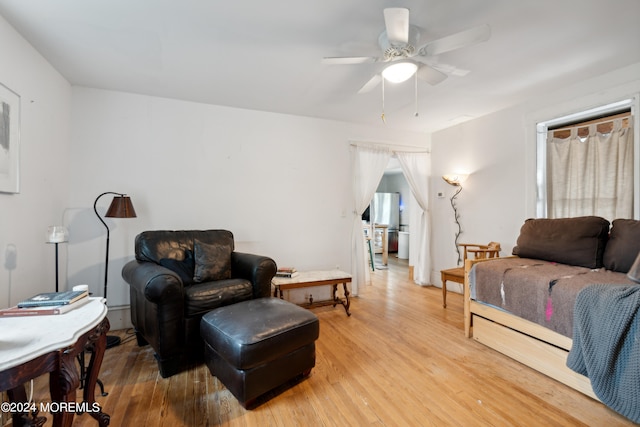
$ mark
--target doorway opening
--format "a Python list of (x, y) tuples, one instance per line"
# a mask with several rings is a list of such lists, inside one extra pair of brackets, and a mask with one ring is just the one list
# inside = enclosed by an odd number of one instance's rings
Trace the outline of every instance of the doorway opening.
[(367, 243), (371, 241), (362, 234), (367, 227), (362, 217), (370, 203), (388, 166), (391, 156), (396, 156), (406, 179), (411, 189), (412, 212), (410, 216), (411, 240), (408, 274), (417, 285), (428, 284), (431, 267), (429, 247), (430, 233), (428, 190), (430, 171), (430, 157), (428, 151), (406, 147), (377, 145), (373, 143), (351, 143), (353, 184), (355, 213), (352, 231), (353, 286), (356, 290), (359, 283), (369, 284), (371, 269), (368, 265)]
[(390, 264), (398, 268), (408, 271), (410, 245), (409, 240), (409, 217), (412, 203), (411, 189), (403, 173), (399, 162), (396, 156), (392, 156), (389, 160), (387, 167), (379, 183), (374, 196), (363, 218), (369, 221), (372, 230), (371, 234), (372, 250), (374, 257), (374, 269), (379, 270), (387, 270)]

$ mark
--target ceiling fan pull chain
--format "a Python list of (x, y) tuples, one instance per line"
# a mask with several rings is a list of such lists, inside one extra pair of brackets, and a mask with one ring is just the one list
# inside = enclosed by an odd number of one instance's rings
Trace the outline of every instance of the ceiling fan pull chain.
[(414, 77), (415, 85), (415, 112), (414, 116), (417, 117), (419, 116), (418, 109), (418, 80), (417, 73), (414, 74), (415, 78)]
[(385, 112), (385, 89), (384, 78), (383, 78), (381, 83), (382, 91), (382, 111), (381, 118), (384, 124), (385, 123), (386, 125)]

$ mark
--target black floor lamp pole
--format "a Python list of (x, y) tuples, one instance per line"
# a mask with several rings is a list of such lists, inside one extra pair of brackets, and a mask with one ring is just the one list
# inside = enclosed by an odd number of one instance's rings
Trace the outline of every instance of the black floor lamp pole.
[(121, 195), (118, 193), (106, 192), (99, 195), (96, 199), (94, 203), (94, 211), (99, 220), (100, 220), (106, 229), (107, 233), (106, 242), (105, 265), (105, 272), (104, 281), (103, 296), (106, 300), (107, 296), (107, 290), (108, 270), (109, 252), (110, 234), (110, 230), (106, 223), (98, 213), (97, 208), (97, 203), (99, 199), (103, 196), (107, 194), (114, 194)]

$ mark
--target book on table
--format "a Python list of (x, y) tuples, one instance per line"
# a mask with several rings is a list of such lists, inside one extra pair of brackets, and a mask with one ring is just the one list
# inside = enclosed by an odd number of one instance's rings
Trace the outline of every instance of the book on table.
[(298, 272), (295, 272), (291, 273), (276, 273), (276, 277), (285, 278), (294, 278), (298, 276), (299, 274)]
[(293, 267), (281, 267), (277, 269), (276, 273), (276, 277), (289, 278), (293, 278), (299, 275), (298, 271)]
[(83, 290), (81, 291), (70, 291), (56, 292), (42, 293), (34, 296), (26, 300), (21, 301), (17, 305), (18, 308), (33, 307), (59, 306), (73, 303), (83, 298), (88, 298), (88, 291)]
[(85, 304), (91, 299), (86, 297), (75, 301), (75, 302), (69, 304), (49, 306), (21, 307), (16, 306), (9, 308), (0, 310), (0, 317), (13, 317), (30, 316), (55, 315), (64, 314)]

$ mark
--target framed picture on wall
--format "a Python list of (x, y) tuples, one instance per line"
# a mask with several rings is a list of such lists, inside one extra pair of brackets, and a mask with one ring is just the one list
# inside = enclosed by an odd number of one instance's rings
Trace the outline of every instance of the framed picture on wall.
[(20, 125), (20, 96), (16, 93), (1, 83), (0, 84), (0, 192), (11, 193), (19, 193), (19, 147)]

